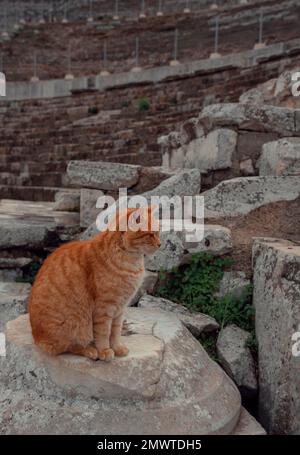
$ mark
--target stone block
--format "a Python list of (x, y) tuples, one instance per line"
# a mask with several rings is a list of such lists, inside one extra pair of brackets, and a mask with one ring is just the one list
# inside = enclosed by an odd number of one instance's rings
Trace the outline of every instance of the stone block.
[(299, 347), (300, 327), (300, 246), (289, 241), (273, 239), (256, 239), (253, 246), (254, 288), (253, 301), (256, 313), (256, 334), (258, 342), (259, 384), (259, 408), (260, 420), (268, 432), (278, 434), (289, 434), (299, 431), (300, 425), (300, 404), (299, 400), (300, 384), (300, 351)]
[(103, 196), (105, 194), (100, 190), (88, 189), (82, 188), (80, 196), (80, 225), (82, 228), (86, 228), (96, 221), (98, 215), (102, 209), (96, 208), (96, 204), (99, 197)]
[(96, 161), (77, 161), (70, 161), (67, 168), (67, 175), (70, 184), (80, 188), (88, 188), (113, 191), (117, 191), (121, 188), (130, 188), (138, 183), (139, 177), (140, 166), (126, 164)]
[[(130, 347), (130, 354), (126, 357), (116, 359), (110, 363), (92, 360), (67, 354), (52, 357), (39, 350), (33, 343), (28, 315), (21, 316), (17, 319), (8, 323), (6, 328), (7, 344), (7, 355), (1, 366), (1, 386), (15, 391), (15, 397), (20, 390), (27, 390), (28, 397), (35, 393), (43, 397), (44, 408), (37, 421), (36, 433), (48, 423), (46, 433), (71, 433), (93, 432), (96, 427), (99, 434), (177, 434), (179, 427), (182, 434), (228, 434), (234, 431), (239, 420), (241, 409), (240, 394), (231, 380), (219, 366), (211, 360), (201, 346), (175, 316), (161, 311), (129, 308), (126, 314), (126, 321), (123, 341)], [(30, 426), (33, 419), (23, 419), (23, 434)], [(53, 413), (45, 412), (45, 408), (52, 401)], [(54, 402), (61, 402), (60, 413), (56, 412)], [(72, 429), (67, 425), (65, 417), (72, 421)], [(18, 428), (17, 422), (13, 416), (16, 427), (11, 423), (10, 428)], [(56, 425), (59, 418), (60, 425)]]

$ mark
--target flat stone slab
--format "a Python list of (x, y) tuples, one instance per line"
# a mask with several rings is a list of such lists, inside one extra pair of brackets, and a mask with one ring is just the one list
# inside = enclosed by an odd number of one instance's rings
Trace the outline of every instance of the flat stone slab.
[(224, 181), (220, 183), (215, 187), (202, 193), (205, 203), (205, 218), (213, 218), (232, 217), (245, 215), (260, 207), (271, 203), (283, 201), (291, 201), (297, 199), (300, 195), (300, 179), (296, 176), (261, 176), (259, 177), (240, 177)]
[(79, 160), (77, 161), (70, 161), (67, 168), (67, 174), (70, 184), (74, 185), (81, 188), (89, 188), (105, 190), (118, 190), (120, 187), (125, 188), (129, 188), (138, 183), (141, 166), (131, 165), (127, 164), (96, 161), (89, 161)]
[(201, 175), (199, 169), (183, 169), (185, 170), (180, 170), (174, 175), (161, 182), (157, 187), (150, 191), (143, 193), (143, 196), (149, 199), (154, 196), (158, 196), (159, 197), (163, 196), (171, 198), (175, 196), (183, 197), (186, 196), (193, 196), (200, 193), (201, 183)]
[(263, 176), (266, 175), (273, 175), (277, 176), (284, 175), (294, 175), (300, 176), (300, 138), (294, 137), (286, 138), (264, 144), (262, 148), (262, 153), (259, 162), (259, 175)]
[(222, 103), (205, 106), (199, 116), (199, 122), (209, 130), (219, 127), (237, 127), (240, 129), (256, 131), (267, 131), (274, 132), (289, 136), (294, 133), (298, 133), (298, 129), (296, 123), (297, 110), (288, 108), (278, 107), (270, 105), (264, 105), (233, 103)]
[(34, 261), (31, 258), (23, 257), (12, 258), (10, 257), (0, 257), (0, 269), (10, 269), (21, 268), (25, 267)]
[[(33, 343), (28, 315), (21, 316), (17, 319), (8, 323), (6, 328), (7, 346), (7, 357), (2, 361), (0, 377), (2, 386), (17, 391), (28, 389), (28, 393), (37, 393), (45, 400), (64, 400), (64, 405), (56, 418), (62, 420), (62, 426), (48, 417), (49, 426), (47, 432), (60, 433), (64, 427), (66, 432), (81, 433), (86, 426), (84, 415), (86, 412), (94, 418), (92, 428), (97, 428), (97, 433), (110, 434), (177, 434), (179, 427), (182, 434), (230, 434), (235, 428), (239, 420), (241, 408), (240, 395), (235, 385), (222, 369), (210, 359), (201, 346), (175, 316), (160, 311), (135, 308), (128, 308), (123, 340), (129, 347), (131, 351), (127, 357), (116, 359), (110, 363), (95, 361), (67, 354), (56, 357), (52, 357), (40, 351)], [(65, 411), (69, 416), (69, 427), (67, 430), (64, 416)], [(71, 430), (70, 415), (73, 425)], [(84, 407), (78, 404), (84, 402)], [(77, 417), (80, 410), (81, 417)]]
[(47, 244), (49, 236), (55, 232), (65, 240), (62, 236), (67, 236), (78, 231), (79, 227), (79, 214), (54, 210), (54, 203), (48, 202), (32, 202), (1, 199), (0, 202), (0, 249), (16, 247), (40, 247)]
[(216, 332), (220, 327), (216, 320), (209, 316), (202, 313), (194, 313), (190, 311), (184, 306), (166, 299), (152, 296), (153, 295), (143, 295), (138, 302), (138, 307), (142, 308), (155, 309), (159, 309), (163, 311), (174, 313), (178, 318), (196, 338), (199, 338), (202, 333), (207, 333)]
[[(33, 391), (16, 391), (5, 388), (0, 384), (0, 434), (7, 435), (47, 435), (60, 434), (75, 435), (98, 434), (113, 435), (117, 434), (139, 435), (164, 434), (160, 431), (151, 432), (154, 423), (149, 421), (149, 427), (145, 429), (145, 422), (140, 419), (141, 414), (137, 413), (136, 420), (126, 412), (126, 408), (122, 409), (104, 409), (99, 401), (91, 404), (79, 399), (72, 405), (56, 400), (45, 399)], [(265, 429), (242, 407), (239, 420), (231, 435), (266, 435)], [(116, 431), (116, 425), (112, 424), (116, 421), (116, 412), (118, 417), (118, 434)], [(149, 417), (155, 419), (155, 414), (149, 409)]]
[(0, 282), (0, 331), (3, 331), (7, 322), (12, 319), (20, 315), (25, 313), (27, 309), (27, 303), (29, 296), (31, 288), (31, 284), (22, 283), (4, 282)]
[(182, 231), (175, 230), (170, 219), (170, 230), (165, 230), (167, 219), (160, 224), (161, 232), (161, 246), (159, 250), (152, 255), (145, 258), (145, 265), (147, 270), (155, 271), (166, 270), (170, 271), (172, 269), (190, 261), (193, 254), (205, 252), (220, 256), (231, 252), (233, 247), (231, 233), (230, 229), (219, 225), (213, 225), (205, 224), (200, 236), (200, 240), (195, 236), (196, 232), (194, 223), (186, 222)]

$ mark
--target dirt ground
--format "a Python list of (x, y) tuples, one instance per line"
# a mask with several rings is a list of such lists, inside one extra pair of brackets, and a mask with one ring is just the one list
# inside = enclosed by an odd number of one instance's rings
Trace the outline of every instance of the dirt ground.
[(300, 244), (300, 198), (293, 201), (273, 203), (259, 208), (244, 216), (232, 218), (226, 218), (217, 220), (207, 220), (208, 223), (215, 224), (219, 224), (227, 227), (231, 229), (234, 248), (232, 256), (236, 265), (232, 267), (238, 270), (242, 270), (250, 277), (252, 273), (251, 261), (253, 238), (258, 237), (267, 237), (280, 238), (293, 241)]

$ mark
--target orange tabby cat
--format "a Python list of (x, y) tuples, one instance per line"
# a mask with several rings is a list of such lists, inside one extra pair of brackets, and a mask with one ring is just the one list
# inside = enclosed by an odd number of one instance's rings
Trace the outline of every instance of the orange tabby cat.
[[(152, 207), (144, 209), (147, 222), (146, 229), (135, 231), (129, 227), (127, 231), (121, 232), (117, 221), (117, 232), (107, 230), (86, 241), (75, 241), (60, 247), (46, 259), (37, 276), (30, 295), (29, 310), (33, 336), (36, 344), (46, 352), (55, 355), (67, 352), (84, 356), (93, 359), (110, 360), (117, 356), (124, 356), (128, 354), (128, 348), (121, 343), (121, 334), (124, 309), (140, 285), (144, 272), (144, 254), (153, 254), (160, 246), (159, 232), (151, 230), (151, 222), (154, 218)], [(125, 214), (126, 224), (132, 215), (140, 222), (141, 213), (134, 209), (128, 209)]]

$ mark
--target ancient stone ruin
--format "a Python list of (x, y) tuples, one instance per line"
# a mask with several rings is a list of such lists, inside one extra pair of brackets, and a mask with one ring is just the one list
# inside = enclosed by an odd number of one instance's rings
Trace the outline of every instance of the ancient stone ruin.
[[(7, 77), (6, 97), (0, 97), (0, 434), (254, 435), (275, 434), (300, 434), (300, 116), (297, 77), (300, 68), (299, 1), (219, 1), (216, 9), (207, 1), (180, 2), (168, 0), (158, 12), (158, 2), (148, 0), (143, 11), (131, 0), (115, 9), (107, 1), (95, 2), (92, 10), (86, 2), (76, 1), (67, 10), (59, 0), (52, 9), (38, 0), (33, 8), (19, 0), (19, 16), (9, 7), (0, 31), (0, 69)], [(105, 208), (98, 203), (104, 197), (119, 201), (119, 189), (126, 189), (128, 197), (202, 198), (205, 208), (200, 215), (192, 205), (185, 214), (190, 218), (181, 231), (162, 228), (176, 219), (175, 210), (161, 224), (161, 249), (145, 260), (145, 277), (127, 310), (122, 334), (131, 354), (107, 363), (67, 354), (52, 358), (34, 346), (27, 308), (32, 283), (42, 263), (59, 246), (71, 240), (87, 240), (98, 232), (96, 218)], [(196, 223), (204, 224), (202, 238), (196, 241), (188, 240), (187, 234), (192, 233)]]

